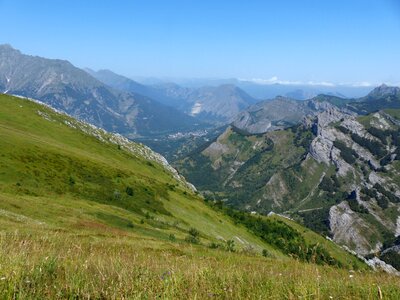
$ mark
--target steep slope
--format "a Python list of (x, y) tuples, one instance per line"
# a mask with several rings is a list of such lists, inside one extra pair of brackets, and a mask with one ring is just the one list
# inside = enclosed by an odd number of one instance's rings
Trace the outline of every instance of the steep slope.
[[(153, 92), (151, 88), (147, 86), (135, 81), (106, 69), (102, 70), (95, 71), (89, 68), (83, 69), (93, 77), (107, 85), (121, 91), (131, 92), (136, 93), (153, 98), (150, 93)], [(166, 104), (161, 101), (158, 102)]]
[(187, 88), (171, 83), (161, 84), (149, 86), (140, 84), (130, 79), (107, 70), (101, 70), (96, 72), (91, 70), (85, 70), (97, 79), (110, 86), (123, 91), (139, 93), (154, 99), (166, 105), (172, 106), (189, 115), (194, 116), (201, 120), (211, 122), (228, 123), (242, 110), (257, 101), (253, 98), (242, 90), (235, 86), (230, 84), (226, 84), (213, 87)]
[(170, 107), (165, 106), (147, 97), (133, 93), (124, 93), (113, 90), (83, 71), (75, 67), (67, 61), (46, 59), (22, 54), (8, 45), (0, 45), (0, 90), (5, 93), (14, 94), (39, 99), (55, 108), (62, 110), (76, 117), (111, 131), (118, 132), (131, 137), (161, 134), (196, 128), (198, 121)]
[(224, 200), (237, 208), (265, 213), (272, 211), (284, 212), (299, 220), (311, 228), (332, 237), (336, 242), (345, 245), (359, 253), (365, 255), (379, 251), (393, 244), (393, 240), (399, 233), (398, 225), (400, 220), (399, 155), (399, 121), (395, 118), (400, 113), (396, 110), (382, 111), (361, 117), (332, 107), (325, 111), (304, 120), (304, 123), (285, 130), (273, 131), (257, 135), (246, 135), (231, 127), (207, 147), (177, 163), (178, 170), (184, 175), (209, 197)]
[[(176, 108), (181, 109), (185, 106), (183, 93), (186, 89), (173, 84), (151, 85), (142, 84), (124, 76), (115, 73), (109, 70), (101, 70), (95, 71), (88, 68), (83, 69), (92, 76), (105, 84), (118, 90), (127, 92), (136, 93), (146, 96), (150, 98), (155, 99), (162, 104)], [(171, 88), (179, 90), (180, 94), (182, 98), (167, 94), (162, 86), (166, 89)], [(189, 92), (189, 88), (187, 91)]]

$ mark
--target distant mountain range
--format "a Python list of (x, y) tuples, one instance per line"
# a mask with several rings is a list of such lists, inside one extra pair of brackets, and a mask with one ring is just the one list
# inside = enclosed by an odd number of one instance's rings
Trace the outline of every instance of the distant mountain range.
[(231, 84), (227, 84), (216, 86), (209, 86), (197, 88), (183, 87), (173, 83), (165, 83), (154, 85), (144, 85), (128, 78), (114, 73), (108, 70), (101, 70), (96, 72), (87, 68), (86, 70), (89, 74), (106, 84), (116, 89), (128, 92), (138, 93), (157, 100), (161, 103), (175, 108), (189, 115), (194, 116), (201, 120), (216, 123), (229, 123), (242, 110), (248, 106), (258, 101), (236, 86)]
[(168, 82), (174, 82), (182, 87), (197, 88), (208, 86), (212, 86), (214, 87), (227, 84), (237, 86), (254, 98), (263, 100), (273, 98), (277, 96), (282, 96), (292, 98), (299, 100), (304, 100), (312, 98), (320, 94), (335, 96), (346, 98), (356, 98), (365, 96), (375, 86), (366, 84), (362, 85), (342, 84), (335, 84), (312, 82), (313, 83), (285, 82), (256, 79), (239, 79), (235, 78), (221, 79), (203, 79), (199, 78), (189, 79), (155, 79), (137, 78), (137, 81), (144, 84), (160, 84)]
[(300, 122), (306, 116), (313, 116), (334, 106), (340, 107), (345, 110), (352, 111), (359, 114), (366, 114), (386, 108), (400, 108), (400, 88), (396, 87), (389, 87), (383, 84), (372, 91), (365, 97), (349, 99), (328, 95), (319, 95), (309, 100), (302, 101), (283, 97), (277, 97), (272, 100), (262, 101), (249, 107), (241, 112), (235, 119), (232, 124), (236, 128), (245, 132), (253, 134), (264, 133), (268, 131), (290, 127)]
[(302, 118), (307, 115), (313, 115), (319, 112), (323, 111), (332, 106), (328, 101), (303, 100), (298, 100), (282, 97), (277, 97), (270, 101), (263, 101), (251, 106), (245, 110), (239, 113), (232, 124), (236, 128), (251, 134), (265, 133), (265, 132), (289, 127), (299, 123)]
[(283, 96), (300, 100), (305, 100), (313, 98), (320, 94), (324, 94), (332, 96), (336, 96), (346, 98), (358, 98), (366, 95), (373, 87), (369, 86), (334, 85), (310, 84), (286, 84), (282, 83), (262, 84), (256, 82), (243, 80), (239, 80), (234, 84), (236, 85), (254, 97), (261, 99), (270, 99), (279, 96)]
[(390, 87), (384, 84), (376, 88), (372, 91), (366, 96), (358, 99), (354, 102), (347, 103), (348, 108), (359, 113), (365, 114), (385, 108), (400, 108), (400, 87)]
[(62, 110), (76, 117), (114, 132), (118, 132), (130, 137), (157, 135), (184, 130), (188, 131), (202, 126), (198, 120), (171, 107), (162, 104), (150, 98), (134, 92), (127, 93), (111, 88), (65, 60), (49, 59), (26, 55), (8, 45), (0, 45), (0, 91), (4, 93), (15, 94), (41, 100), (55, 108)]

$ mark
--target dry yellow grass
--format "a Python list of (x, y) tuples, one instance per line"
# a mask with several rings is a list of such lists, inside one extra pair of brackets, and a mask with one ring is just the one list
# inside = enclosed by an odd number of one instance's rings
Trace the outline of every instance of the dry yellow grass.
[(182, 243), (171, 243), (131, 236), (118, 236), (93, 234), (76, 235), (65, 232), (37, 232), (28, 234), (17, 231), (12, 233), (2, 233), (0, 240), (0, 293), (4, 299), (41, 299), (45, 298), (54, 299), (62, 298), (75, 299), (214, 299), (379, 299), (379, 289), (385, 299), (400, 299), (400, 279), (386, 274), (367, 271), (360, 272), (302, 263), (297, 261), (271, 259), (239, 253), (230, 253)]

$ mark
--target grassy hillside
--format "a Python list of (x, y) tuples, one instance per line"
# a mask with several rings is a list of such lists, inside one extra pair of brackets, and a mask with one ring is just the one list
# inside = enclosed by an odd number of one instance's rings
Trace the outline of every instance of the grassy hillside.
[[(290, 130), (273, 131), (257, 135), (247, 135), (230, 126), (216, 141), (205, 149), (199, 147), (199, 151), (176, 163), (178, 170), (183, 174), (201, 190), (206, 192), (207, 196), (220, 200), (227, 199), (229, 203), (239, 208), (266, 213), (272, 210), (279, 211), (284, 211), (292, 207), (295, 203), (291, 197), (289, 189), (294, 189), (294, 185), (283, 186), (275, 192), (269, 183), (290, 181), (288, 169), (295, 167), (296, 171), (301, 172), (301, 163), (304, 159), (313, 136), (312, 132), (297, 126)], [(318, 180), (324, 169), (320, 166), (316, 166), (316, 176), (307, 176), (306, 181), (298, 186), (300, 195), (304, 195), (307, 190)], [(313, 168), (313, 166), (305, 166), (304, 173)], [(282, 197), (287, 197), (282, 201)], [(275, 197), (279, 201), (274, 201)]]
[[(0, 294), (5, 298), (112, 298), (255, 298), (271, 295), (276, 298), (314, 297), (323, 299), (331, 296), (337, 298), (374, 298), (380, 290), (388, 298), (396, 299), (400, 292), (398, 278), (370, 271), (353, 256), (321, 239), (321, 246), (343, 266), (319, 266), (293, 259), (275, 243), (268, 243), (266, 239), (222, 211), (213, 209), (207, 205), (151, 151), (138, 144), (131, 143), (33, 102), (0, 94)], [(271, 219), (271, 226), (282, 228), (287, 232), (300, 236), (304, 233), (301, 226)], [(306, 245), (317, 242), (307, 238)], [(343, 284), (342, 277), (352, 278)]]

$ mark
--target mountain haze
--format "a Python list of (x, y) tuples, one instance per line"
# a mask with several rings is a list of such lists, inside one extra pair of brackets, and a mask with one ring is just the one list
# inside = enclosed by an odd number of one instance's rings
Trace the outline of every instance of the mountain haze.
[(25, 55), (8, 45), (0, 45), (0, 90), (5, 93), (14, 94), (38, 99), (58, 109), (68, 112), (74, 116), (104, 128), (108, 130), (121, 133), (131, 137), (151, 135), (193, 129), (199, 122), (191, 117), (179, 112), (172, 108), (161, 104), (147, 97), (134, 93), (126, 93), (112, 89), (80, 69), (75, 67), (67, 61), (41, 58), (41, 57)]
[(96, 72), (87, 68), (88, 72), (102, 82), (117, 89), (129, 92), (133, 92), (148, 96), (166, 105), (172, 106), (180, 111), (204, 121), (222, 123), (226, 123), (232, 121), (237, 114), (248, 106), (255, 103), (255, 99), (239, 88), (231, 84), (227, 84), (215, 86), (208, 86), (195, 88), (191, 87), (183, 87), (173, 83), (165, 83), (154, 85), (144, 85), (108, 70), (100, 70)]
[(386, 108), (391, 108), (396, 109), (400, 108), (400, 87), (392, 87), (382, 84), (382, 85), (372, 90), (369, 94), (364, 97), (357, 99), (356, 98), (356, 102), (348, 104), (348, 107), (356, 112), (364, 114)]
[(286, 128), (294, 125), (300, 122), (306, 115), (313, 115), (326, 109), (331, 106), (329, 103), (310, 100), (304, 101), (281, 97), (276, 97), (275, 99), (261, 102), (251, 106), (242, 112), (238, 114), (232, 124), (236, 128), (252, 134), (264, 133), (269, 131)]

